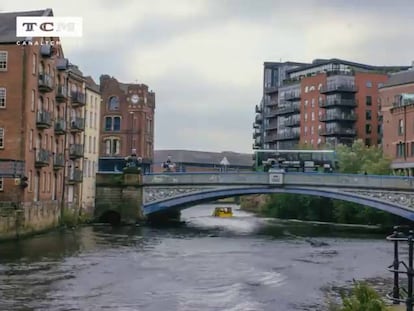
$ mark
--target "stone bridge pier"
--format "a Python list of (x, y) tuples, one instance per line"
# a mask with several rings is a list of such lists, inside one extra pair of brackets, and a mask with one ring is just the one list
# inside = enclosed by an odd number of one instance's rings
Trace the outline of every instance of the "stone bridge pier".
[(139, 170), (134, 168), (130, 168), (121, 173), (97, 173), (96, 178), (96, 195), (94, 217), (97, 222), (109, 223), (114, 225), (127, 224), (134, 224), (138, 222), (146, 221), (154, 224), (180, 220), (180, 210), (168, 210), (146, 216), (143, 213), (142, 203), (143, 201), (143, 177)]
[(134, 224), (137, 222), (145, 220), (142, 210), (142, 176), (139, 170), (132, 170), (132, 169), (120, 174), (118, 173), (96, 173), (96, 193), (94, 217), (97, 222), (110, 223), (114, 225), (121, 224)]

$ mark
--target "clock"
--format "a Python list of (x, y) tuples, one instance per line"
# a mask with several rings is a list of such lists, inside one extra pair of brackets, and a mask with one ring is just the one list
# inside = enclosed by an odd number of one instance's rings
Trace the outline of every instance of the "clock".
[(136, 104), (136, 102), (137, 104), (139, 100), (139, 96), (137, 94), (133, 94), (135, 95), (132, 95), (131, 99), (132, 103)]

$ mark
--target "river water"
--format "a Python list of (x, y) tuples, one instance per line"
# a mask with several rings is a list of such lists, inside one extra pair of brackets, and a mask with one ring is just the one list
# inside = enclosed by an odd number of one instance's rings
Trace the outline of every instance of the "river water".
[(185, 210), (182, 214), (185, 225), (166, 228), (134, 227), (112, 228), (108, 226), (92, 226), (70, 231), (54, 232), (19, 241), (0, 244), (0, 310), (51, 310), (55, 311), (77, 310), (208, 311), (257, 311), (324, 310), (324, 287), (344, 284), (350, 280), (377, 277), (389, 277), (386, 267), (392, 262), (392, 245), (383, 239), (365, 238), (354, 238), (313, 236), (311, 240), (295, 235), (295, 230), (288, 227), (268, 231), (268, 221), (239, 210), (235, 210), (235, 217), (231, 219), (221, 219), (210, 217), (213, 206), (204, 205)]

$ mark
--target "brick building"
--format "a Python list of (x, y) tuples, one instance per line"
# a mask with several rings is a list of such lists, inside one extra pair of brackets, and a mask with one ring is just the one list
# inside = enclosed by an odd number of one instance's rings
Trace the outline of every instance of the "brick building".
[(153, 159), (154, 141), (154, 125), (155, 93), (149, 90), (148, 86), (143, 84), (128, 84), (119, 82), (113, 77), (103, 74), (100, 78), (100, 89), (102, 96), (101, 117), (99, 170), (112, 170), (123, 169), (125, 157), (130, 156), (132, 152), (136, 152), (137, 156), (142, 158), (144, 170), (149, 171)]
[(59, 38), (16, 38), (16, 16), (54, 16), (51, 9), (37, 11), (0, 13), (0, 22), (2, 29), (0, 36), (0, 159), (10, 159), (23, 161), (24, 168), (20, 178), (27, 178), (26, 187), (21, 183), (22, 179), (0, 179), (0, 201), (23, 202), (23, 206), (48, 207), (53, 206), (57, 208), (68, 206), (77, 209), (81, 207), (82, 193), (85, 119), (85, 79), (80, 71), (65, 58)]
[(373, 66), (336, 59), (316, 60), (309, 64), (294, 63), (290, 62), (282, 63), (265, 63), (264, 84), (264, 96), (260, 107), (256, 107), (256, 120), (254, 124), (254, 149), (291, 149), (301, 145), (307, 145), (315, 148), (326, 145), (334, 146), (339, 143), (349, 144), (359, 138), (364, 140), (367, 145), (377, 145), (380, 141), (378, 90), (388, 79), (388, 73), (409, 68), (402, 66), (393, 67), (387, 66)]
[(407, 175), (414, 176), (414, 62), (413, 67), (409, 70), (402, 71), (391, 75), (389, 79), (380, 90), (380, 99), (383, 122), (383, 149), (385, 154), (393, 159), (392, 168), (397, 172)]

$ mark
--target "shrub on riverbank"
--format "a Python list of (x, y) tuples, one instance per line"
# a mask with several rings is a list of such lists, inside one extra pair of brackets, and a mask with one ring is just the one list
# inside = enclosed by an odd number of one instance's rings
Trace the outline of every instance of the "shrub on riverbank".
[(342, 294), (342, 306), (335, 304), (331, 303), (329, 307), (329, 311), (385, 311), (389, 310), (385, 303), (377, 292), (371, 287), (365, 283), (361, 282), (355, 282), (354, 287), (349, 295)]
[(63, 211), (60, 221), (61, 225), (63, 226), (70, 227), (74, 227), (80, 224), (88, 223), (91, 219), (85, 214), (79, 214), (79, 212), (73, 209), (69, 209), (65, 208)]

